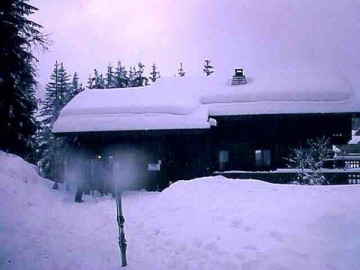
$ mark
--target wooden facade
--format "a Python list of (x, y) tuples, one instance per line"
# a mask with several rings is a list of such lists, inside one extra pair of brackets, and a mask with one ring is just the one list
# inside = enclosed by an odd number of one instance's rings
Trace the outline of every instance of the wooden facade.
[[(218, 124), (208, 129), (167, 130), (106, 132), (60, 133), (55, 135), (70, 138), (71, 143), (70, 149), (65, 157), (64, 178), (69, 167), (81, 162), (83, 178), (90, 182), (98, 183), (98, 189), (111, 187), (110, 180), (125, 188), (138, 189), (161, 190), (169, 185), (172, 181), (212, 175), (216, 171), (240, 170), (244, 171), (269, 170), (286, 167), (286, 162), (284, 158), (288, 156), (290, 149), (305, 143), (307, 139), (326, 136), (330, 139), (332, 144), (346, 144), (351, 138), (351, 123), (352, 113), (342, 114), (300, 114), (278, 115), (214, 116)], [(81, 158), (76, 157), (81, 152)]]

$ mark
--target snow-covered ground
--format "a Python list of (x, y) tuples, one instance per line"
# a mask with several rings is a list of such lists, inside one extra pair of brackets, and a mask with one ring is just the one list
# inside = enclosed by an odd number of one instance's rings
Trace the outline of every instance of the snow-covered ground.
[[(161, 193), (153, 193), (142, 191), (124, 193), (123, 206), (126, 222), (126, 235), (128, 242), (128, 269), (238, 269), (242, 270), (261, 269), (287, 270), (320, 269), (339, 270), (360, 269), (360, 210), (360, 186), (356, 185), (327, 187), (276, 185), (253, 180), (231, 180), (221, 177), (212, 177), (186, 181), (179, 181)], [(119, 252), (117, 242), (117, 232), (115, 201), (109, 197), (96, 198), (86, 197), (83, 204), (75, 204), (70, 194), (52, 190), (52, 183), (38, 176), (35, 168), (19, 158), (0, 153), (0, 269), (119, 269)]]

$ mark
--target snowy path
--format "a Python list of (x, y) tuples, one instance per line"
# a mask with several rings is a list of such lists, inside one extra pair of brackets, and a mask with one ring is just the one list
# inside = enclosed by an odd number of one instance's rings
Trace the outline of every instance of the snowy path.
[[(292, 269), (322, 269), (337, 270), (360, 269), (360, 213), (358, 207), (360, 203), (360, 186), (313, 187), (274, 185), (256, 181), (244, 181), (230, 180), (220, 177), (203, 179), (176, 183), (162, 193), (129, 192), (124, 195), (125, 232), (128, 243), (128, 269), (173, 269), (237, 269), (241, 270), (264, 269), (279, 270)], [(115, 218), (115, 201), (111, 198), (86, 198), (86, 203), (76, 205), (69, 194), (53, 191), (50, 183), (37, 176), (33, 168), (18, 158), (10, 158), (0, 154), (0, 232), (0, 269), (119, 269), (119, 252), (117, 242), (117, 226)]]

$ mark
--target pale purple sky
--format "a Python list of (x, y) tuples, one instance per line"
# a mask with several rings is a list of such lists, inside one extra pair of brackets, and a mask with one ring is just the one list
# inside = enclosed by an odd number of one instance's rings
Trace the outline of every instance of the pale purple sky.
[(248, 74), (258, 71), (285, 69), (312, 69), (325, 68), (345, 74), (356, 88), (360, 87), (358, 80), (360, 72), (360, 0), (287, 0), (167, 0), (75, 0), (71, 1), (65, 0), (50, 1), (44, 0), (32, 0), (32, 4), (40, 9), (32, 19), (44, 26), (44, 32), (48, 33), (53, 41), (50, 51), (39, 55), (39, 65), (40, 83), (45, 84), (56, 60), (63, 62), (69, 73), (78, 72), (84, 84), (94, 67), (103, 72), (110, 61), (114, 66), (120, 58), (127, 67), (136, 64), (139, 60), (149, 67), (155, 61), (163, 76), (171, 76), (178, 70), (180, 60), (189, 75), (201, 75), (204, 59), (210, 59), (216, 68), (215, 73), (231, 77), (234, 67), (243, 67)]

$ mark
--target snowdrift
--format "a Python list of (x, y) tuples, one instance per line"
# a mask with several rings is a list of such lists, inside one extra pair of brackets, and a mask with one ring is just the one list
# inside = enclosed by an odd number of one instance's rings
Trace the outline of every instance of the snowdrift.
[[(173, 263), (173, 258), (169, 258), (168, 266), (177, 269), (317, 269), (354, 269), (360, 267), (360, 258), (356, 255), (360, 247), (360, 241), (355, 235), (359, 232), (360, 216), (356, 206), (360, 200), (359, 196), (360, 186), (314, 186), (276, 185), (255, 180), (231, 180), (220, 176), (177, 182), (158, 196), (153, 209), (157, 209), (158, 219), (154, 220), (154, 228), (161, 235), (172, 235), (182, 242), (175, 253), (178, 260)], [(188, 254), (188, 259), (178, 255), (182, 253)], [(183, 268), (175, 268), (181, 264)]]
[[(128, 244), (128, 269), (154, 269), (158, 270), (173, 269), (263, 269), (278, 270), (359, 269), (360, 234), (360, 214), (358, 210), (360, 186), (302, 186), (276, 185), (254, 180), (231, 180), (220, 176), (177, 182), (161, 193), (140, 191), (124, 193), (123, 204), (126, 223), (125, 231)], [(119, 252), (117, 244), (117, 231), (115, 201), (109, 197), (95, 198), (85, 197), (85, 203), (74, 204), (72, 195), (52, 190), (52, 183), (38, 176), (35, 168), (16, 156), (11, 156), (0, 152), (0, 269), (120, 269)]]
[[(0, 151), (0, 269), (117, 269), (117, 249), (116, 236), (117, 230), (115, 220), (111, 217), (115, 216), (116, 210), (114, 202), (108, 198), (101, 199), (102, 203), (101, 204), (93, 203), (100, 200), (93, 200), (86, 205), (73, 203), (73, 196), (60, 191), (52, 190), (53, 182), (40, 177), (35, 166), (29, 164), (20, 158)], [(108, 219), (103, 220), (102, 215), (109, 215)], [(110, 223), (103, 227), (103, 222)], [(101, 250), (96, 249), (100, 246)], [(109, 239), (114, 237), (113, 241)]]

